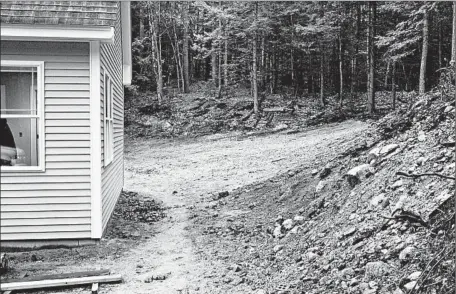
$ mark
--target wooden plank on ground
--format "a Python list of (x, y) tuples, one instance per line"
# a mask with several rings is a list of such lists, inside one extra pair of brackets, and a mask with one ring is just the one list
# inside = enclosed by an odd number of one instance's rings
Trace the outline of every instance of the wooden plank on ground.
[(119, 273), (115, 275), (96, 276), (76, 278), (60, 279), (47, 280), (37, 281), (32, 281), (12, 283), (4, 283), (0, 284), (0, 291), (4, 291), (25, 290), (32, 289), (49, 288), (70, 286), (92, 284), (97, 283), (122, 282), (122, 277)]
[(276, 107), (272, 108), (265, 108), (264, 107), (263, 112), (285, 112), (286, 110), (286, 108), (282, 107)]
[(5, 283), (12, 283), (32, 281), (49, 280), (59, 279), (76, 278), (95, 276), (100, 276), (107, 275), (111, 274), (109, 269), (103, 269), (101, 270), (87, 271), (75, 272), (71, 273), (53, 274), (49, 275), (31, 276), (15, 279), (6, 279), (2, 280), (2, 284)]

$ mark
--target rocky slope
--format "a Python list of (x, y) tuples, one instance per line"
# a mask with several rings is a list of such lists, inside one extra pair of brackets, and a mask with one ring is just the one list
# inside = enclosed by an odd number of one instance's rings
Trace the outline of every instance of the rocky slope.
[(211, 203), (203, 209), (194, 211), (195, 225), (200, 228), (201, 237), (195, 235), (195, 244), (202, 249), (201, 257), (214, 256), (227, 265), (226, 270), (218, 275), (216, 285), (222, 293), (244, 293), (248, 288), (254, 293), (395, 293), (453, 293), (455, 288), (455, 236), (454, 232), (455, 154), (455, 101), (442, 101), (438, 94), (430, 94), (419, 98), (415, 104), (388, 115), (373, 125), (371, 131), (354, 140), (351, 148), (342, 151), (334, 158), (316, 158), (313, 166), (305, 166), (268, 181), (245, 187)]

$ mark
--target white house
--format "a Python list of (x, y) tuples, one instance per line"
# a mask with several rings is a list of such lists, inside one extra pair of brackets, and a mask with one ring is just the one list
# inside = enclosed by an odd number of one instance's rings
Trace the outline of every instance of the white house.
[(123, 152), (124, 86), (131, 83), (131, 27), (130, 2), (87, 1), (10, 1), (1, 3), (1, 132), (0, 136), (1, 146), (1, 246), (33, 246), (43, 244), (60, 244), (75, 245), (95, 242), (101, 238), (107, 225), (123, 186)]

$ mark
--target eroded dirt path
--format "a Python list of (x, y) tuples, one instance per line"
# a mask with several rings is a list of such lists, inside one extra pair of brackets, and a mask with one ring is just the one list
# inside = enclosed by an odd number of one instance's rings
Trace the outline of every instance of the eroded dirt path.
[[(168, 217), (159, 224), (158, 233), (108, 266), (113, 272), (122, 273), (126, 282), (109, 288), (109, 293), (211, 293), (210, 284), (211, 274), (218, 263), (205, 261), (209, 256), (202, 258), (195, 252), (191, 239), (192, 222), (190, 218), (191, 207), (195, 205), (203, 205), (209, 201), (212, 195), (222, 191), (231, 191), (237, 188), (267, 179), (311, 162), (315, 163), (322, 154), (334, 154), (351, 138), (366, 128), (366, 123), (349, 121), (294, 134), (281, 133), (240, 138), (236, 135), (224, 136), (209, 136), (193, 140), (155, 140), (126, 143), (125, 180), (125, 190), (137, 192), (147, 197), (163, 201), (166, 206), (171, 207), (167, 212)], [(150, 276), (168, 276), (164, 281), (143, 282)]]

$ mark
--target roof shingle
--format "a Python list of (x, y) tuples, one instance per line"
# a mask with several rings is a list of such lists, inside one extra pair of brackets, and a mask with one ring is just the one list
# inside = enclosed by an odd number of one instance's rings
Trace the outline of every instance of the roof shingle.
[(30, 24), (53, 25), (75, 25), (98, 26), (114, 26), (119, 8), (118, 2), (112, 1), (5, 1), (0, 4), (0, 18), (2, 24)]

